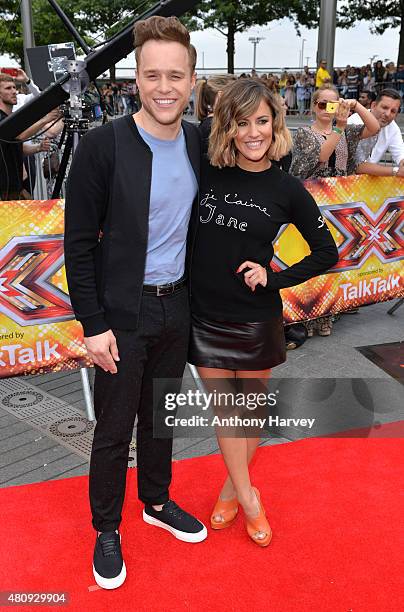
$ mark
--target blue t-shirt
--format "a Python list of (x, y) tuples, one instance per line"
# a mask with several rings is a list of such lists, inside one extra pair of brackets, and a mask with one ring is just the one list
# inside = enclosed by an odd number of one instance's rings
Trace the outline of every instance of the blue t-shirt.
[(193, 200), (197, 192), (197, 181), (187, 153), (185, 138), (182, 128), (176, 140), (161, 140), (151, 135), (138, 125), (139, 134), (150, 148), (153, 154), (150, 202), (148, 239), (144, 283), (153, 285), (164, 284), (178, 280), (184, 275), (187, 233)]

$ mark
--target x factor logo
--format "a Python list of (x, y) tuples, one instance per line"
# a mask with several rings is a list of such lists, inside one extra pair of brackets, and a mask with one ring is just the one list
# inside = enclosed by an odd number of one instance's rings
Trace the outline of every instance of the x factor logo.
[(0, 251), (0, 312), (16, 322), (21, 326), (25, 326), (64, 321), (74, 318), (69, 297), (61, 288), (52, 283), (51, 279), (64, 264), (63, 241), (63, 235), (13, 237)]
[[(321, 207), (322, 214), (339, 232), (343, 239), (338, 242), (339, 262), (327, 272), (338, 272), (360, 268), (372, 254), (375, 254), (381, 263), (387, 263), (398, 261), (404, 257), (404, 198), (390, 198), (385, 201), (377, 213), (373, 213), (364, 202), (359, 202), (348, 204), (325, 206)], [(276, 256), (274, 269), (281, 270), (287, 266)], [(286, 227), (286, 225), (278, 235), (277, 240)]]
[(339, 252), (339, 261), (333, 269), (335, 271), (351, 270), (362, 266), (373, 252), (382, 264), (397, 261), (404, 257), (404, 198), (392, 198), (385, 201), (377, 213), (373, 213), (363, 202), (348, 205), (327, 206), (322, 209), (323, 214), (340, 232), (343, 238), (338, 248)]

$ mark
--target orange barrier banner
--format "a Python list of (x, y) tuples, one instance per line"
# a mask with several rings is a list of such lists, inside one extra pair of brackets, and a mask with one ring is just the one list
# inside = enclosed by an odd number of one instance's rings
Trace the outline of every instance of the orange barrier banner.
[[(298, 286), (281, 291), (284, 307), (284, 320), (290, 322), (314, 318), (331, 313), (336, 313), (356, 307), (403, 297), (404, 221), (404, 178), (376, 177), (363, 175), (357, 176), (309, 180), (304, 183), (320, 207), (323, 216), (319, 218), (319, 225), (326, 222), (339, 249), (339, 260), (336, 266), (324, 274)], [(309, 248), (293, 225), (282, 227), (275, 244), (274, 270), (280, 270), (291, 265), (309, 253)]]
[(53, 371), (75, 369), (80, 365), (90, 365), (85, 352), (81, 325), (75, 321), (68, 294), (64, 265), (63, 241), (64, 223), (64, 204), (62, 200), (43, 201), (14, 201), (0, 202), (0, 378), (23, 374), (43, 373)]
[[(90, 365), (84, 347), (81, 325), (75, 321), (68, 295), (63, 256), (63, 222), (64, 204), (62, 200), (0, 202), (0, 377), (73, 369), (81, 365)], [(404, 179), (356, 176), (345, 178), (331, 178), (305, 182), (321, 209), (319, 224), (326, 222), (338, 246), (340, 255), (338, 264), (328, 273), (293, 288), (282, 291), (285, 320), (289, 322), (313, 318), (329, 313), (335, 313), (354, 307), (403, 297), (404, 221)], [(310, 252), (308, 246), (293, 225), (282, 227), (275, 245), (274, 270), (280, 270), (294, 263)]]

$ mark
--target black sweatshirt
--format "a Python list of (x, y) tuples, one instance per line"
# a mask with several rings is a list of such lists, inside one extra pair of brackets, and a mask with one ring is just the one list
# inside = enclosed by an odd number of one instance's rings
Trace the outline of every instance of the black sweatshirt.
[[(67, 184), (65, 215), (65, 259), (69, 293), (76, 318), (82, 323), (85, 336), (94, 336), (113, 328), (130, 330), (137, 328), (144, 280), (144, 272), (147, 248), (152, 161), (152, 152), (140, 135), (131, 115), (127, 115), (90, 131), (81, 139), (73, 160)], [(188, 154), (196, 176), (199, 180), (200, 150), (200, 137), (195, 125), (182, 121)], [(187, 269), (189, 268), (190, 250), (194, 238), (197, 210), (197, 198), (195, 198), (187, 242)]]
[[(206, 160), (202, 165), (199, 212), (200, 216), (192, 260), (191, 284), (192, 294), (192, 310), (198, 316), (209, 319), (240, 322), (255, 322), (268, 320), (282, 313), (282, 302), (278, 290), (299, 284), (326, 271), (338, 262), (338, 252), (332, 237), (313, 198), (298, 179), (287, 174), (273, 164), (269, 170), (258, 172), (248, 172), (237, 167), (220, 169), (212, 167)], [(299, 262), (279, 272), (273, 272), (269, 265), (274, 253), (272, 243), (275, 239), (281, 226), (289, 223), (294, 224), (309, 245), (311, 253)], [(253, 293), (244, 281), (244, 271), (240, 273), (235, 272), (246, 259), (258, 263), (267, 268), (268, 280), (266, 288), (259, 285)]]

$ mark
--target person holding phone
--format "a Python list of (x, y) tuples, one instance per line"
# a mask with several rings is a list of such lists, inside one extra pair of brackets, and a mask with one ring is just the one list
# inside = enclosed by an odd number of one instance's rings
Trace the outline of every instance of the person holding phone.
[[(380, 128), (377, 121), (360, 102), (354, 99), (340, 99), (337, 89), (331, 85), (327, 85), (315, 91), (312, 98), (312, 111), (315, 117), (312, 125), (298, 128), (294, 141), (292, 161), (290, 173), (302, 179), (336, 176), (344, 176), (355, 174), (355, 154), (359, 141), (377, 134)], [(363, 121), (363, 125), (346, 125), (351, 110), (356, 112)]]
[[(337, 89), (331, 85), (325, 85), (313, 93), (312, 102), (312, 111), (315, 117), (311, 126), (299, 128), (295, 135), (290, 173), (301, 179), (351, 175), (356, 173), (356, 151), (359, 141), (377, 134), (380, 128), (378, 122), (358, 100), (340, 98)], [(332, 315), (308, 322), (307, 327), (309, 337), (313, 336), (315, 329), (322, 336), (330, 336), (332, 328)], [(363, 125), (346, 125), (350, 112), (356, 112), (363, 121)]]

